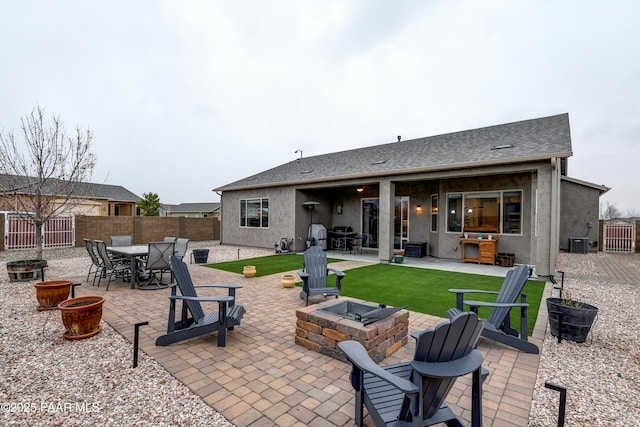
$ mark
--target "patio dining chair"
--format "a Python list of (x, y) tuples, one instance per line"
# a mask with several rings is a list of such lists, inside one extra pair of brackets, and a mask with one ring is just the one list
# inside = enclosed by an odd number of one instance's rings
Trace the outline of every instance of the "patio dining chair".
[(188, 243), (189, 243), (189, 239), (183, 238), (177, 238), (175, 244), (175, 254), (174, 254), (179, 260), (183, 260), (184, 257), (187, 251)]
[[(148, 245), (148, 253), (146, 257), (139, 260), (138, 262), (142, 269), (149, 274), (148, 280), (138, 286), (141, 289), (159, 289), (168, 287), (170, 285), (162, 282), (164, 272), (171, 271), (170, 261), (170, 257), (174, 255), (175, 247), (175, 242), (150, 242)], [(173, 273), (171, 273), (171, 281), (173, 281)], [(155, 287), (147, 287), (151, 285), (155, 285)]]
[(90, 257), (92, 263), (89, 267), (89, 270), (87, 276), (87, 283), (91, 275), (93, 274), (93, 284), (94, 286), (97, 274), (101, 274), (104, 267), (104, 265), (100, 257), (96, 253), (94, 248), (94, 244), (92, 240), (87, 238), (83, 238), (85, 243), (85, 247)]
[(102, 261), (103, 265), (98, 281), (98, 288), (104, 275), (107, 279), (107, 284), (106, 291), (108, 291), (110, 283), (114, 277), (116, 278), (120, 278), (124, 281), (131, 276), (131, 271), (130, 264), (125, 262), (112, 259), (108, 253), (106, 243), (101, 240), (95, 240), (96, 246), (98, 254)]

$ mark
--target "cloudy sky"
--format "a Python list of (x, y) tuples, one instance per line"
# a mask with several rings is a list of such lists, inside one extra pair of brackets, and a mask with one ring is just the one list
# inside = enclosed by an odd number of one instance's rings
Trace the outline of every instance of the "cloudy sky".
[(94, 182), (124, 186), (140, 196), (146, 192), (158, 193), (162, 203), (219, 201), (212, 189), (297, 158), (301, 149), (305, 157), (343, 150), (415, 138), (569, 112), (574, 153), (569, 162), (569, 176), (613, 188), (601, 199), (623, 211), (640, 211), (640, 186), (638, 182), (640, 155), (640, 1), (444, 1), (361, 0), (295, 1), (23, 0), (0, 3), (0, 56), (0, 130), (18, 132), (20, 119), (38, 105), (61, 117), (68, 128), (89, 127), (96, 133), (93, 147), (98, 159)]

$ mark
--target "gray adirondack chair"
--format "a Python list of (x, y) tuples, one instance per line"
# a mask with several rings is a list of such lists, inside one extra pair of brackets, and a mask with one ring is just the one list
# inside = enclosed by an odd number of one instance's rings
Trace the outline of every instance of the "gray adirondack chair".
[[(300, 294), (300, 298), (306, 298), (306, 305), (308, 305), (309, 297), (318, 295), (339, 297), (342, 280), (346, 274), (341, 271), (327, 267), (327, 257), (325, 252), (318, 246), (312, 246), (304, 252), (304, 268), (297, 272), (303, 282), (303, 289)], [(334, 273), (336, 279), (334, 288), (327, 286), (327, 279), (330, 272)]]
[(355, 391), (355, 424), (360, 427), (363, 425), (363, 404), (375, 426), (414, 427), (444, 423), (448, 426), (463, 426), (462, 422), (445, 403), (445, 399), (458, 377), (472, 373), (472, 426), (482, 426), (482, 382), (481, 373), (483, 357), (475, 348), (482, 329), (482, 323), (474, 312), (461, 313), (449, 321), (444, 322), (432, 329), (428, 329), (417, 334), (416, 350), (412, 361), (381, 367), (371, 359), (362, 344), (356, 341), (344, 341), (338, 344), (352, 365), (351, 383)]
[[(526, 295), (522, 291), (529, 277), (529, 266), (521, 265), (508, 271), (499, 292), (482, 290), (462, 289), (449, 289), (451, 293), (456, 293), (456, 307), (447, 311), (447, 316), (451, 318), (464, 310), (464, 305), (468, 305), (471, 311), (477, 312), (479, 307), (492, 307), (489, 318), (484, 320), (484, 328), (481, 336), (528, 353), (538, 354), (539, 350), (536, 345), (528, 341), (527, 310), (529, 306), (526, 302)], [(465, 294), (480, 294), (480, 293), (497, 295), (495, 302), (474, 301), (465, 299)], [(510, 319), (510, 312), (512, 308), (520, 308), (520, 332), (511, 326)], [(520, 296), (520, 302), (517, 301)]]
[[(243, 305), (235, 303), (235, 291), (243, 286), (232, 284), (215, 284), (194, 286), (187, 265), (176, 257), (170, 256), (170, 265), (176, 281), (171, 288), (169, 316), (168, 320), (167, 333), (157, 338), (156, 346), (164, 346), (206, 334), (217, 332), (217, 347), (226, 347), (226, 331), (239, 324), (245, 312)], [(196, 288), (228, 288), (228, 296), (208, 296), (202, 297), (197, 295)], [(205, 313), (200, 302), (218, 302), (218, 311)], [(182, 301), (182, 314), (180, 320), (176, 320), (176, 301)], [(181, 295), (177, 295), (176, 288), (179, 288)]]

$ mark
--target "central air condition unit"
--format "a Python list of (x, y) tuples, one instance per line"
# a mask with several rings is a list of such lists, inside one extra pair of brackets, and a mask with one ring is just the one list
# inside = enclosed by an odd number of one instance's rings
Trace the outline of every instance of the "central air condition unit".
[(589, 239), (585, 237), (575, 238), (569, 237), (569, 253), (575, 253), (586, 254), (588, 253)]

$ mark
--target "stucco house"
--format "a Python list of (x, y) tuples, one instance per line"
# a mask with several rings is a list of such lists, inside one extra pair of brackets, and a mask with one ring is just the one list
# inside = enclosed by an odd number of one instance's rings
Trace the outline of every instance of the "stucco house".
[(553, 274), (559, 250), (566, 249), (568, 238), (577, 235), (597, 244), (599, 196), (609, 188), (568, 177), (568, 158), (573, 156), (568, 113), (552, 116), (417, 139), (391, 143), (297, 159), (265, 171), (215, 189), (221, 196), (221, 239), (223, 243), (270, 248), (284, 237), (294, 241), (294, 250), (301, 251), (306, 248), (311, 222), (322, 225), (329, 232), (336, 227), (350, 227), (355, 233), (367, 235), (366, 246), (377, 249), (379, 260), (389, 262), (396, 251), (404, 249), (409, 243), (420, 242), (426, 249), (425, 255), (448, 259), (461, 259), (461, 235), (468, 229), (494, 229), (497, 240), (497, 252), (515, 254), (515, 262), (535, 265), (539, 275)]
[(203, 203), (183, 203), (175, 205), (163, 204), (161, 207), (160, 216), (178, 217), (220, 217), (220, 202), (205, 202)]
[[(77, 184), (71, 208), (67, 213), (72, 214), (92, 216), (137, 216), (137, 208), (136, 203), (141, 198), (122, 186), (82, 182)], [(28, 194), (29, 188), (24, 186), (25, 181), (24, 177), (4, 174), (0, 174), (0, 211), (11, 211), (22, 210), (17, 199)], [(50, 178), (44, 193), (54, 198), (58, 195), (56, 189), (65, 187), (64, 181), (54, 178)], [(60, 198), (62, 204), (65, 198)]]

